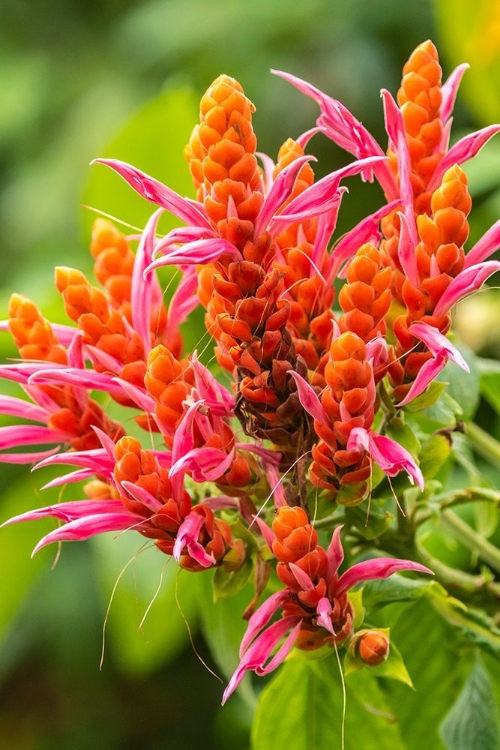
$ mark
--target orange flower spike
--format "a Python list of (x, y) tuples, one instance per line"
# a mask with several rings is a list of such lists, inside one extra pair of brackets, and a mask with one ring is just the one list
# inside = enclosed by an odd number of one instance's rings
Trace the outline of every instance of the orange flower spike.
[(287, 563), (299, 560), (317, 547), (318, 537), (317, 533), (310, 524), (307, 514), (303, 509), (297, 506), (293, 507), (284, 506), (279, 509), (272, 525), (276, 538), (272, 546), (273, 551), (279, 561)]
[(147, 364), (147, 369), (144, 379), (144, 383), (148, 393), (156, 401), (155, 412), (162, 424), (162, 431), (167, 442), (171, 441), (176, 426), (184, 411), (183, 402), (191, 391), (193, 374), (187, 363), (182, 364), (176, 360), (166, 347), (159, 345), (150, 352)]
[(191, 135), (190, 139), (183, 152), (184, 157), (187, 162), (192, 178), (194, 186), (197, 192), (196, 196), (198, 201), (203, 202), (205, 194), (204, 187), (204, 177), (202, 163), (204, 156), (199, 136), (199, 125), (196, 125)]
[(429, 178), (442, 157), (442, 153), (434, 153), (441, 139), (443, 125), (439, 115), (442, 100), (441, 85), (441, 77), (442, 73), (436, 48), (430, 41), (426, 41), (415, 49), (403, 69), (403, 77), (397, 98), (404, 120), (414, 173), (414, 188), (417, 194), (424, 191)]
[[(202, 98), (200, 106), (201, 121), (197, 134), (203, 159), (202, 168), (205, 192), (204, 205), (208, 216), (216, 225), (221, 236), (242, 248), (253, 231), (253, 225), (263, 203), (261, 172), (255, 155), (256, 141), (251, 122), (254, 106), (246, 97), (241, 86), (235, 79), (222, 74), (209, 88)], [(195, 153), (197, 146), (195, 137), (189, 148)]]
[(83, 273), (76, 269), (64, 267), (55, 267), (55, 281), (57, 290), (62, 294), (66, 313), (73, 321), (78, 321), (81, 315), (91, 312), (100, 322), (106, 323), (109, 317), (109, 306), (104, 292), (92, 286)]
[(13, 294), (10, 299), (8, 312), (9, 316), (9, 329), (20, 354), (23, 359), (43, 360), (60, 364), (67, 364), (66, 348), (61, 345), (50, 324), (42, 315), (35, 303), (20, 294)]
[(94, 269), (94, 274), (96, 278), (106, 289), (109, 295), (111, 304), (122, 311), (130, 321), (130, 303), (132, 274), (135, 256), (130, 247), (125, 236), (109, 221), (98, 217), (93, 225), (90, 249), (92, 256), (95, 260)]
[(379, 250), (369, 243), (360, 247), (349, 266), (347, 277), (347, 282), (342, 288), (339, 294), (339, 303), (344, 313), (339, 320), (339, 326), (342, 331), (351, 331), (367, 342), (379, 333), (385, 331), (385, 325), (383, 319), (389, 309), (392, 297), (390, 287), (392, 276), (392, 270), (388, 267), (382, 268)]

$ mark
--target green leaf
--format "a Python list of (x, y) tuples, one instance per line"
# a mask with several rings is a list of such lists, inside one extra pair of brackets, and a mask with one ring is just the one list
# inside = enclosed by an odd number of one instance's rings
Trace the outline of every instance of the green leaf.
[(470, 372), (466, 371), (449, 361), (439, 376), (439, 381), (448, 382), (447, 394), (454, 399), (457, 404), (459, 404), (465, 419), (471, 418), (474, 414), (478, 405), (480, 394), (479, 390), (480, 380), (478, 369), (476, 365), (474, 352), (468, 347), (461, 343), (454, 342), (455, 344), (467, 362), (470, 368)]
[(427, 439), (423, 444), (419, 457), (420, 468), (426, 480), (432, 479), (440, 470), (450, 455), (451, 451), (451, 447), (450, 440), (443, 435), (434, 434)]
[(104, 537), (95, 537), (92, 542), (96, 557), (96, 566), (103, 604), (105, 608), (111, 601), (106, 631), (107, 635), (106, 641), (121, 669), (132, 675), (146, 675), (156, 670), (176, 657), (190, 640), (190, 632), (195, 632), (197, 628), (197, 600), (204, 583), (202, 573), (192, 573), (181, 571), (173, 559), (159, 553), (153, 545), (141, 552), (141, 536), (133, 534), (123, 534), (114, 541)]
[[(246, 622), (243, 618), (243, 613), (254, 595), (253, 587), (248, 585), (236, 595), (229, 598), (219, 598), (214, 603), (213, 589), (211, 585), (204, 587), (200, 593), (198, 601), (200, 609), (202, 633), (213, 657), (225, 678), (229, 679), (239, 663), (239, 647), (247, 626)], [(248, 677), (246, 677), (238, 689), (237, 694), (251, 706), (255, 707), (255, 695)], [(210, 573), (208, 577), (210, 582)]]
[(414, 684), (415, 691), (411, 691), (405, 684), (392, 680), (386, 683), (388, 699), (397, 718), (398, 725), (405, 742), (403, 746), (406, 750), (443, 750), (443, 744), (439, 737), (439, 727), (450, 706), (456, 698), (458, 690), (470, 668), (470, 659), (459, 634), (443, 620), (424, 598), (410, 605), (398, 604), (397, 608), (386, 608), (386, 625), (391, 626), (391, 636), (399, 644), (406, 666)]
[(409, 413), (415, 413), (429, 408), (435, 404), (443, 392), (446, 388), (446, 383), (435, 380), (428, 387), (421, 395), (414, 399), (404, 407), (405, 411)]
[(491, 373), (481, 375), (481, 384), (480, 382), (481, 393), (495, 411), (500, 415), (500, 373)]
[(450, 597), (446, 599), (437, 597), (432, 599), (432, 604), (438, 613), (469, 641), (483, 649), (491, 655), (500, 660), (500, 630), (494, 624), (491, 618), (482, 612), (468, 608), (460, 602)]
[(215, 570), (213, 582), (214, 590), (214, 597), (215, 601), (221, 598), (225, 598), (233, 596), (244, 588), (250, 578), (253, 568), (253, 562), (251, 558), (247, 557), (242, 565), (238, 570), (231, 572), (227, 572), (221, 567)]
[(363, 601), (365, 606), (369, 612), (396, 602), (408, 602), (425, 597), (434, 597), (447, 598), (447, 593), (443, 587), (435, 581), (428, 578), (409, 579), (399, 574), (394, 574), (390, 578), (383, 580), (376, 580), (366, 583), (363, 589)]
[(386, 428), (387, 435), (409, 451), (413, 456), (418, 456), (421, 448), (421, 445), (413, 430), (409, 424), (405, 424), (401, 419), (396, 417), (389, 421)]
[[(320, 660), (288, 659), (261, 694), (256, 714), (252, 736), (252, 746), (254, 750), (276, 750), (277, 746), (292, 750), (340, 748), (343, 705), (342, 685), (337, 661), (333, 653), (327, 658)], [(394, 716), (383, 695), (374, 677), (366, 670), (349, 676), (346, 682), (345, 750), (356, 750), (373, 747), (375, 738), (377, 750), (400, 750), (405, 747), (394, 720)]]
[(480, 658), (477, 659), (458, 698), (445, 718), (440, 728), (440, 735), (448, 750), (470, 750), (475, 747), (479, 750), (498, 750), (500, 738), (497, 716), (497, 708), (491, 682)]
[(358, 529), (362, 536), (367, 539), (374, 539), (380, 537), (389, 527), (394, 519), (394, 515), (388, 511), (384, 512), (380, 512), (374, 511), (371, 507), (369, 515), (364, 504), (359, 506), (346, 507), (345, 512), (346, 523)]
[(463, 414), (461, 407), (448, 393), (443, 392), (436, 403), (429, 407), (412, 416), (412, 422), (413, 420), (428, 433), (437, 429), (455, 428), (457, 421), (462, 418)]

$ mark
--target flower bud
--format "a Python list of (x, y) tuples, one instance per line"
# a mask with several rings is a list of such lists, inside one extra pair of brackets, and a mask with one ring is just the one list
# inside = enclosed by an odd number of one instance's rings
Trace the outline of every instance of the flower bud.
[(388, 634), (380, 630), (364, 630), (358, 632), (355, 637), (354, 649), (361, 661), (370, 666), (379, 666), (388, 658), (390, 649), (390, 642)]

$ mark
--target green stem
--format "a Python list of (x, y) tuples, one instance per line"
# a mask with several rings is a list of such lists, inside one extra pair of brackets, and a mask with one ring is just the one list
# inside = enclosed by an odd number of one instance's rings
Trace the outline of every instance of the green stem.
[(467, 424), (466, 433), (473, 447), (478, 453), (495, 466), (499, 465), (500, 459), (500, 442), (498, 441), (476, 424), (471, 422)]
[(437, 559), (429, 553), (421, 543), (417, 541), (417, 545), (418, 555), (421, 561), (429, 567), (435, 573), (437, 578), (445, 587), (449, 587), (460, 591), (465, 594), (476, 594), (482, 591), (486, 591), (496, 597), (500, 597), (500, 584), (494, 582), (486, 575), (472, 575), (450, 567)]
[(451, 510), (446, 510), (440, 515), (443, 521), (460, 541), (473, 552), (477, 553), (480, 558), (496, 571), (500, 574), (500, 550), (481, 536), (465, 522)]
[(477, 487), (471, 487), (471, 488), (456, 490), (439, 495), (433, 499), (432, 503), (433, 509), (423, 504), (419, 505), (415, 508), (413, 521), (418, 527), (431, 518), (435, 516), (435, 510), (443, 511), (448, 508), (457, 506), (477, 501), (490, 502), (500, 505), (500, 492), (489, 488)]

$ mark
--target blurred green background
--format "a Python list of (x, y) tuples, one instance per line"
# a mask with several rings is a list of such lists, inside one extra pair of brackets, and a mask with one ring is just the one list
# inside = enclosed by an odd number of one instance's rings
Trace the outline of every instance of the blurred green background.
[[(282, 141), (313, 126), (317, 108), (283, 81), (270, 75), (270, 67), (293, 72), (343, 101), (384, 145), (380, 88), (397, 92), (403, 64), (416, 44), (430, 37), (439, 47), (446, 76), (461, 61), (471, 62), (456, 109), (454, 134), (500, 120), (500, 12), (494, 0), (417, 0), (407, 4), (396, 0), (310, 0), (306, 3), (262, 0), (225, 2), (212, 0), (3, 0), (0, 33), (0, 225), (3, 229), (0, 262), (0, 316), (4, 318), (9, 294), (15, 289), (35, 299), (49, 318), (62, 313), (52, 285), (52, 266), (68, 265), (91, 270), (87, 248), (93, 213), (80, 205), (88, 204), (141, 227), (152, 210), (102, 167), (88, 165), (95, 156), (125, 158), (185, 194), (192, 190), (181, 152), (197, 117), (198, 98), (220, 72), (237, 77), (257, 107), (254, 122), (260, 149), (274, 157)], [(147, 550), (132, 561), (118, 583), (108, 622), (104, 665), (99, 671), (103, 621), (114, 584), (124, 566), (138, 551), (140, 538), (99, 539), (90, 544), (66, 545), (54, 570), (56, 552), (49, 548), (30, 561), (30, 551), (46, 527), (41, 523), (2, 530), (0, 548), (0, 745), (11, 750), (109, 749), (246, 748), (251, 710), (235, 697), (221, 713), (222, 684), (203, 666), (202, 659), (218, 672), (197, 627), (199, 604), (210, 608), (210, 592), (201, 577), (178, 574), (158, 552)], [(490, 144), (470, 168), (471, 193), (477, 199), (472, 228), (474, 239), (500, 215), (500, 142)], [(2, 467), (1, 520), (34, 506), (56, 501), (58, 494), (36, 490), (46, 478), (18, 468)], [(494, 291), (488, 299), (481, 294), (462, 317), (462, 336), (489, 356), (499, 356), (499, 333), (491, 333), (499, 300)], [(341, 231), (381, 204), (379, 189), (350, 182), (342, 213)], [(331, 142), (316, 137), (312, 148), (324, 173), (347, 160)], [(234, 604), (234, 642), (244, 628)], [(140, 632), (138, 627), (161, 581), (161, 589)], [(210, 621), (212, 648), (217, 642), (217, 610)], [(3, 357), (14, 354), (6, 334), (0, 345)], [(222, 654), (228, 672), (234, 665), (234, 654)]]

